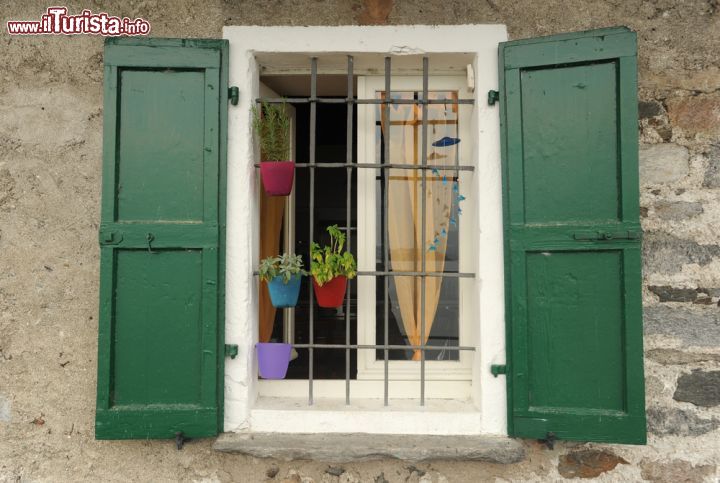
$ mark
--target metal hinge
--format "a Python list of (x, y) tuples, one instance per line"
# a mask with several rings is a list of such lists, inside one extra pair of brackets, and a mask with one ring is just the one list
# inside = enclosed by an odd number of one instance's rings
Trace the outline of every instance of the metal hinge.
[(122, 233), (116, 231), (100, 230), (99, 235), (99, 242), (101, 246), (108, 245), (116, 245), (120, 243), (123, 239)]
[(232, 359), (236, 358), (238, 354), (238, 345), (234, 344), (225, 344), (225, 357), (229, 357)]
[(228, 97), (232, 105), (237, 105), (239, 101), (239, 88), (235, 86), (233, 86), (228, 88)]
[(499, 101), (500, 96), (499, 95), (499, 91), (493, 90), (489, 90), (487, 99), (488, 105), (493, 105), (498, 101)]
[(494, 377), (496, 377), (501, 374), (505, 375), (506, 373), (507, 375), (507, 366), (505, 365), (501, 365), (493, 364), (490, 369)]

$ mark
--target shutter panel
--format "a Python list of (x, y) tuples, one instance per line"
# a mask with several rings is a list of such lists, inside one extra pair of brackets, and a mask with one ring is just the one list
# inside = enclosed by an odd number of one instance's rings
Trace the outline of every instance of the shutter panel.
[(502, 43), (499, 52), (504, 184), (508, 365), (509, 434), (519, 437), (644, 444), (646, 440), (642, 338), (641, 271), (638, 170), (636, 35), (624, 27)]
[(96, 434), (97, 439), (172, 438), (180, 431), (186, 438), (216, 435), (222, 422), (223, 324), (223, 280), (224, 202), (227, 99), (227, 41), (138, 38), (107, 39), (105, 47), (103, 179), (100, 237), (100, 300)]

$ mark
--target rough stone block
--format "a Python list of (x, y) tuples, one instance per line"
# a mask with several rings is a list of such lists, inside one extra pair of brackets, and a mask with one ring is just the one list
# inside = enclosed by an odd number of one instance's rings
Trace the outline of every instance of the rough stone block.
[(647, 358), (664, 365), (674, 365), (693, 364), (703, 362), (716, 362), (720, 361), (720, 354), (706, 353), (696, 353), (675, 349), (666, 349), (661, 348), (648, 350), (645, 354)]
[(678, 288), (670, 286), (649, 286), (648, 289), (659, 297), (659, 302), (691, 302), (695, 301), (698, 295), (697, 290), (692, 288)]
[(660, 115), (664, 112), (661, 105), (658, 101), (650, 100), (652, 101), (640, 101), (638, 104), (639, 119), (643, 119), (648, 118)]
[(720, 405), (720, 371), (711, 371), (695, 370), (689, 374), (684, 374), (679, 377), (677, 383), (677, 388), (673, 397), (676, 401), (689, 402), (698, 406), (708, 407), (712, 407)]
[(666, 102), (671, 123), (675, 126), (680, 127), (687, 136), (692, 137), (697, 134), (701, 134), (715, 137), (720, 136), (720, 97), (713, 95), (696, 95), (698, 96), (682, 97), (670, 99)]
[(677, 338), (686, 344), (703, 347), (715, 347), (720, 346), (720, 314), (716, 307), (695, 306), (691, 307), (671, 307), (664, 305), (644, 307), (644, 330), (647, 335), (658, 334)]
[(642, 145), (639, 152), (640, 174), (640, 180), (642, 185), (651, 185), (675, 183), (688, 175), (689, 169), (689, 153), (687, 148), (674, 144), (663, 143), (663, 144)]
[(640, 462), (641, 472), (641, 476), (645, 480), (661, 483), (691, 483), (703, 481), (708, 477), (714, 475), (716, 466), (710, 465), (693, 465), (687, 461), (677, 459), (660, 461), (656, 461), (645, 458)]
[(710, 263), (715, 258), (720, 256), (720, 245), (702, 245), (692, 240), (682, 239), (666, 233), (658, 232), (645, 232), (643, 239), (643, 269), (645, 273), (661, 273), (670, 274), (679, 272), (684, 265), (694, 263), (702, 266)]
[(662, 219), (671, 220), (681, 220), (691, 218), (702, 214), (704, 211), (702, 203), (697, 202), (677, 201), (660, 201), (655, 204), (654, 210), (657, 216)]
[(357, 16), (358, 23), (361, 25), (383, 25), (387, 24), (389, 16), (393, 8), (393, 0), (363, 0), (364, 10)]
[(648, 290), (658, 296), (660, 302), (687, 302), (699, 304), (708, 305), (715, 303), (715, 299), (720, 296), (720, 289), (716, 288), (681, 288), (665, 285), (661, 286), (648, 286)]
[(628, 462), (622, 458), (608, 451), (595, 449), (582, 449), (584, 450), (574, 451), (559, 457), (558, 466), (558, 470), (561, 475), (566, 478), (594, 478), (604, 473), (612, 470), (619, 464), (627, 464)]
[(689, 411), (677, 408), (649, 407), (646, 411), (648, 432), (658, 436), (696, 436), (708, 433), (720, 427), (720, 420), (702, 418)]
[(703, 186), (709, 188), (720, 188), (720, 144), (713, 144), (705, 154), (708, 156), (708, 165), (704, 175)]

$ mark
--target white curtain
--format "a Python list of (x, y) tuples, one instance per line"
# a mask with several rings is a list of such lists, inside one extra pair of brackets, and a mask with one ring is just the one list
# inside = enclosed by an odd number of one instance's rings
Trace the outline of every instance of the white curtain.
[[(422, 234), (422, 197), (421, 170), (389, 169), (388, 218), (389, 252), (392, 271), (422, 272), (422, 257), (425, 253), (425, 269), (429, 272), (440, 272), (444, 270), (447, 242), (447, 234), (450, 230), (450, 219), (452, 215), (453, 171), (426, 171), (425, 218), (425, 235)], [(410, 345), (421, 345), (427, 342), (435, 319), (443, 281), (442, 277), (425, 277), (425, 307), (423, 312), (421, 300), (423, 277), (395, 276), (394, 280), (403, 327)], [(420, 106), (406, 104), (390, 107), (390, 164), (421, 164), (422, 120), (422, 111)], [(457, 145), (432, 148), (432, 142), (447, 136), (454, 137), (457, 132), (457, 115), (448, 120), (443, 105), (428, 105), (428, 165), (452, 165), (455, 161)], [(420, 360), (420, 351), (415, 349), (412, 360)], [(424, 312), (425, 329), (422, 333), (422, 318)], [(383, 109), (382, 128), (386, 121)]]

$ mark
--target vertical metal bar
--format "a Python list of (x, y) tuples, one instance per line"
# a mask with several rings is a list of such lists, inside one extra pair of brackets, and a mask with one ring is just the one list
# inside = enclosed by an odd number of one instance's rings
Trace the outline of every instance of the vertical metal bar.
[[(353, 148), (352, 144), (353, 130), (353, 57), (348, 55), (347, 62), (347, 115), (346, 130), (346, 163), (349, 165), (353, 160)], [(352, 182), (352, 168), (348, 166), (346, 180), (346, 227), (347, 249), (348, 253), (352, 251), (351, 208), (352, 198), (351, 194)], [(345, 331), (345, 336), (346, 346), (350, 346), (350, 324), (351, 296), (350, 281), (348, 281), (348, 288), (346, 296)], [(345, 348), (345, 361), (346, 405), (350, 405), (350, 348)]]
[[(311, 58), (311, 86), (309, 140), (309, 164), (315, 164), (317, 101), (317, 57)], [(313, 405), (313, 382), (314, 360), (314, 353), (312, 345), (314, 344), (314, 325), (313, 302), (313, 288), (312, 277), (309, 277), (309, 341), (310, 347), (308, 348), (309, 362), (309, 405)], [(312, 243), (314, 236), (314, 206), (315, 170), (310, 168), (309, 179), (310, 212), (309, 215), (309, 243)]]
[[(422, 194), (421, 207), (421, 215), (422, 219), (421, 224), (421, 271), (423, 275), (421, 278), (421, 333), (420, 344), (421, 360), (420, 403), (423, 407), (425, 403), (425, 331), (426, 323), (425, 316), (426, 294), (426, 245), (426, 200), (427, 196), (426, 189), (426, 170), (423, 168), (421, 176), (421, 190)], [(422, 145), (421, 149), (422, 157), (421, 161), (423, 166), (427, 164), (427, 121), (428, 111), (427, 107), (428, 93), (428, 57), (423, 57), (423, 90), (422, 94), (423, 98), (422, 111)]]
[[(388, 407), (389, 401), (389, 351), (388, 347), (389, 329), (389, 275), (384, 276), (384, 405)], [(385, 94), (384, 115), (385, 119), (384, 128), (384, 164), (390, 164), (390, 113), (391, 91), (391, 57), (385, 57)], [(389, 174), (390, 176), (389, 168), (383, 167), (383, 173), (384, 177), (383, 220), (383, 251), (384, 271), (389, 272), (388, 222)]]

